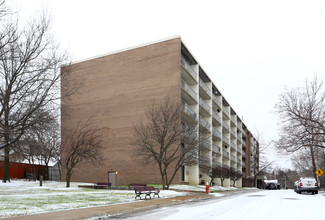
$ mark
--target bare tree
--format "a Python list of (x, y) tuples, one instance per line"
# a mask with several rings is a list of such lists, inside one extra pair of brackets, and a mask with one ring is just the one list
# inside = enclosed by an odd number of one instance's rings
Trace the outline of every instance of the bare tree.
[(276, 109), (280, 117), (282, 125), (280, 138), (276, 143), (277, 149), (288, 154), (303, 152), (308, 149), (311, 159), (313, 172), (316, 171), (315, 148), (325, 148), (325, 92), (323, 88), (323, 83), (316, 75), (312, 81), (306, 81), (305, 86), (290, 90), (286, 90), (280, 97), (279, 101), (276, 106)]
[(26, 159), (28, 162), (30, 166), (31, 174), (31, 178), (35, 180), (37, 179), (35, 165), (38, 161), (37, 159), (40, 151), (40, 147), (33, 133), (25, 133), (20, 140), (16, 142), (15, 153), (19, 155), (22, 158)]
[(221, 186), (223, 186), (224, 180), (230, 178), (230, 168), (227, 166), (217, 166), (215, 171), (216, 173), (216, 178), (220, 178), (221, 182)]
[(216, 167), (209, 168), (211, 167), (207, 167), (201, 171), (207, 175), (207, 176), (211, 178), (210, 180), (210, 184), (208, 185), (212, 186), (213, 184), (214, 179), (219, 178), (221, 179), (221, 186), (223, 186), (223, 182), (228, 176), (229, 172), (228, 167), (214, 166)]
[(257, 130), (255, 136), (258, 143), (257, 147), (256, 152), (252, 152), (252, 155), (254, 159), (252, 165), (253, 172), (254, 186), (257, 186), (257, 179), (262, 176), (271, 168), (272, 168), (273, 161), (270, 161), (267, 157), (267, 155), (272, 146), (272, 142), (267, 142), (263, 139), (262, 134), (258, 131)]
[(229, 171), (229, 177), (231, 181), (232, 179), (233, 183), (233, 187), (235, 187), (235, 185), (236, 181), (240, 179), (241, 177), (242, 179), (242, 173), (231, 167)]
[(70, 183), (74, 168), (81, 163), (90, 163), (96, 166), (102, 164), (105, 158), (104, 159), (102, 151), (103, 149), (102, 128), (92, 126), (89, 121), (83, 122), (79, 122), (75, 128), (73, 129), (62, 131), (66, 135), (62, 139), (60, 165), (66, 169), (66, 187), (70, 187)]
[[(0, 35), (0, 123), (1, 143), (0, 150), (4, 149), (5, 154), (4, 167), (4, 175), (3, 182), (10, 181), (9, 166), (9, 151), (17, 147), (16, 143), (21, 139), (25, 132), (34, 126), (48, 120), (48, 112), (58, 105), (54, 101), (59, 98), (59, 90), (60, 76), (67, 74), (59, 71), (59, 67), (68, 60), (66, 53), (60, 52), (58, 44), (54, 40), (50, 31), (50, 19), (43, 13), (35, 19), (31, 19), (27, 26), (20, 26), (17, 18), (15, 22), (10, 21), (5, 25), (1, 26)], [(6, 22), (5, 17), (0, 17)]]
[(206, 146), (205, 138), (203, 137), (198, 138), (198, 132), (199, 130), (197, 122), (186, 117), (182, 117), (180, 103), (171, 101), (170, 99), (166, 98), (163, 102), (158, 104), (154, 103), (149, 107), (146, 113), (146, 121), (133, 126), (134, 141), (132, 144), (135, 148), (135, 154), (140, 158), (144, 165), (148, 165), (154, 163), (158, 165), (162, 183), (163, 189), (168, 189), (175, 176), (182, 166), (197, 164), (199, 164), (200, 153), (200, 147)]
[(50, 162), (59, 161), (60, 151), (60, 147), (61, 143), (60, 141), (60, 137), (58, 133), (58, 130), (54, 130), (50, 129), (52, 130), (46, 131), (43, 133), (37, 133), (37, 137), (39, 142), (40, 152), (39, 150), (38, 156), (40, 161), (44, 162), (44, 163), (46, 167), (45, 179), (48, 180), (49, 178), (49, 164)]

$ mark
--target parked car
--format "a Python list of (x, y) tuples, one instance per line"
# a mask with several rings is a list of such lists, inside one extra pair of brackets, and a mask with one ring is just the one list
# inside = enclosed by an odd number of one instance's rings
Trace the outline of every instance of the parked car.
[(270, 190), (271, 189), (275, 189), (276, 190), (277, 188), (277, 184), (275, 183), (271, 183), (273, 182), (269, 183), (266, 185), (266, 189)]
[(296, 192), (300, 194), (302, 193), (300, 192), (311, 192), (313, 194), (318, 194), (318, 182), (314, 179), (316, 178), (310, 177), (302, 177), (298, 180), (297, 184), (297, 188)]

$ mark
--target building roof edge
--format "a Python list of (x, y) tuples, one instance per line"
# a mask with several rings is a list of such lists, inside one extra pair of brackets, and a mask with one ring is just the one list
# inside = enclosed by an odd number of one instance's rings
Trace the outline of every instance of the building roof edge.
[(106, 56), (115, 54), (123, 52), (130, 50), (139, 48), (147, 46), (158, 43), (174, 39), (178, 38), (182, 38), (181, 37), (180, 35), (177, 35), (173, 36), (150, 42), (141, 44), (134, 46), (129, 47), (118, 50), (113, 51), (99, 55), (94, 56), (83, 59), (78, 60), (70, 63), (70, 65), (79, 63), (91, 60), (98, 58), (104, 57)]

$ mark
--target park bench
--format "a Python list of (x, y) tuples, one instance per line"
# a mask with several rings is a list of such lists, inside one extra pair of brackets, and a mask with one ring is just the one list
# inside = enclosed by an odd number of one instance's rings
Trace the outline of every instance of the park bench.
[(110, 183), (99, 182), (95, 184), (94, 187), (96, 189), (107, 189), (111, 187), (111, 183)]
[(157, 195), (159, 199), (159, 194), (160, 190), (158, 188), (143, 186), (134, 186), (135, 194), (135, 199), (139, 198), (141, 201), (141, 195), (145, 194), (145, 199), (152, 199), (151, 195), (152, 193), (154, 198)]
[(128, 187), (129, 190), (134, 190), (134, 187), (145, 187), (148, 185), (146, 184), (132, 183), (133, 184), (129, 184)]

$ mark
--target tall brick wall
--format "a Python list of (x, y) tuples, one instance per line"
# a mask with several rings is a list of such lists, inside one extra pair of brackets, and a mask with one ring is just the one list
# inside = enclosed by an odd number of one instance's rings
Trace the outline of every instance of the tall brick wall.
[[(94, 124), (105, 128), (104, 138), (105, 144), (105, 150), (104, 155), (107, 159), (102, 166), (96, 167), (86, 164), (81, 164), (74, 169), (72, 181), (89, 182), (107, 182), (109, 170), (118, 171), (117, 180), (117, 185), (125, 185), (133, 182), (138, 183), (160, 183), (161, 181), (158, 168), (154, 165), (142, 166), (135, 156), (131, 145), (132, 139), (132, 128), (133, 124), (145, 119), (145, 113), (149, 104), (153, 101), (158, 102), (162, 100), (167, 96), (180, 101), (180, 74), (181, 42), (180, 38), (175, 38), (170, 40), (121, 52), (78, 63), (72, 65), (69, 80), (78, 80), (82, 82), (82, 86), (78, 92), (69, 99), (63, 98), (62, 105), (67, 106), (69, 110), (62, 109), (61, 125), (62, 133), (62, 139), (66, 138), (64, 130), (73, 127), (80, 121), (84, 121), (90, 119)], [(62, 80), (62, 92), (68, 85), (67, 81)], [(62, 181), (66, 170), (62, 169)], [(175, 178), (175, 182), (179, 182), (179, 174)]]

